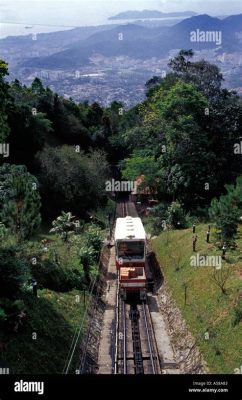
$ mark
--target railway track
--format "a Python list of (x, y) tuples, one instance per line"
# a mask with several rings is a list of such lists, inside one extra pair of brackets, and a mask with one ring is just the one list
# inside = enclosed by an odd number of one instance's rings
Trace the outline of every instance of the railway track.
[[(118, 275), (117, 284), (116, 309), (115, 340), (114, 363), (113, 374), (161, 374), (160, 364), (155, 337), (152, 325), (148, 302), (135, 299), (128, 302), (122, 299), (119, 293), (119, 277)], [(123, 201), (117, 205), (117, 216), (124, 218), (127, 216), (138, 217), (138, 215), (134, 204), (128, 201)]]
[(123, 201), (119, 203), (118, 203), (117, 207), (116, 216), (119, 217), (123, 218), (127, 216), (135, 217), (139, 217), (138, 216), (134, 203), (127, 201)]
[(130, 302), (126, 302), (117, 295), (118, 307), (117, 305), (116, 324), (115, 361), (114, 374), (161, 374), (160, 363), (156, 343), (150, 316), (149, 307), (146, 301), (138, 302), (134, 301)]
[(149, 308), (149, 305), (143, 301), (142, 304), (137, 306), (141, 317), (140, 318), (141, 324), (141, 330), (144, 334), (142, 332), (141, 337), (145, 337), (145, 343), (147, 347), (146, 350), (146, 358), (143, 349), (143, 359), (145, 360), (144, 369), (144, 373), (159, 374), (161, 373), (159, 357), (156, 345), (155, 335), (153, 329)]

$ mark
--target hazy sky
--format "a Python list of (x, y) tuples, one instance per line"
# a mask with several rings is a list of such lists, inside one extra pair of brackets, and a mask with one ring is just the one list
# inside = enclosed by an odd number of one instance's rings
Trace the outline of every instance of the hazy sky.
[(103, 11), (111, 15), (120, 11), (134, 9), (140, 10), (143, 9), (157, 9), (165, 12), (170, 11), (180, 11), (189, 10), (201, 13), (208, 13), (213, 15), (220, 14), (242, 13), (242, 0), (231, 0), (233, 1), (225, 0), (7, 0), (0, 0), (0, 9), (4, 6), (11, 8), (16, 7), (16, 10), (20, 8), (21, 4), (25, 7), (33, 8), (36, 4), (38, 6), (45, 4), (49, 8), (61, 8), (61, 4), (70, 8), (78, 5), (82, 8), (84, 13), (88, 11), (96, 12)]
[[(103, 25), (114, 22), (107, 19), (121, 11), (134, 10), (153, 9), (165, 12), (178, 11), (194, 11), (200, 14), (206, 13), (215, 16), (229, 15), (242, 13), (242, 0), (141, 0), (0, 0), (0, 38), (12, 35), (20, 35), (34, 33), (48, 32), (58, 30), (68, 29), (75, 26)], [(24, 28), (28, 25), (28, 31)]]

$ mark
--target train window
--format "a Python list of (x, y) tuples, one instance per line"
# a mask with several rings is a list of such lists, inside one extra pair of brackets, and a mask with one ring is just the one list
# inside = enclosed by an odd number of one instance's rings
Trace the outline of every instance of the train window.
[(118, 242), (117, 246), (118, 248), (118, 257), (121, 258), (132, 259), (130, 258), (143, 259), (144, 257), (144, 242), (142, 241), (130, 241), (126, 242), (125, 241), (121, 242)]

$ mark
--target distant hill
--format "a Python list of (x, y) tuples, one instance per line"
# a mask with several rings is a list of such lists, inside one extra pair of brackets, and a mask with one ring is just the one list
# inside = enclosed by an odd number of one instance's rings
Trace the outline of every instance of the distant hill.
[[(70, 68), (70, 61), (73, 68), (82, 65), (87, 65), (94, 54), (99, 54), (107, 57), (122, 56), (126, 56), (137, 59), (148, 59), (154, 57), (158, 58), (168, 54), (170, 50), (174, 49), (191, 48), (195, 50), (209, 49), (216, 48), (221, 51), (241, 51), (241, 41), (235, 37), (238, 31), (238, 27), (242, 25), (242, 14), (229, 17), (222, 20), (205, 14), (185, 19), (172, 27), (157, 27), (153, 28), (132, 24), (124, 25), (95, 33), (84, 40), (80, 40), (73, 45), (64, 50), (46, 57), (34, 58), (24, 61), (23, 66), (27, 67), (48, 68), (62, 68), (66, 69)], [(199, 41), (192, 42), (190, 36), (192, 31), (214, 31), (222, 33), (222, 41), (221, 45), (216, 44), (212, 41)], [(121, 32), (123, 35), (123, 40), (118, 40)]]
[(154, 10), (144, 10), (142, 11), (128, 11), (122, 12), (114, 16), (110, 17), (109, 16), (109, 20), (122, 20), (127, 19), (125, 20), (132, 19), (141, 19), (158, 18), (179, 17), (186, 17), (198, 15), (196, 13), (192, 11), (178, 12), (164, 13), (160, 11)]
[(195, 29), (206, 30), (215, 30), (222, 29), (223, 25), (223, 21), (221, 19), (214, 17), (212, 17), (206, 14), (202, 14), (202, 15), (195, 16), (190, 18), (188, 18), (176, 24), (173, 31), (185, 31), (187, 32), (191, 30), (197, 30)]
[[(22, 66), (26, 67), (49, 68), (61, 68), (66, 69), (70, 68), (70, 61), (73, 68), (82, 65), (87, 65), (91, 56), (98, 54), (108, 57), (125, 55), (132, 58), (138, 58), (143, 59), (165, 54), (166, 50), (162, 48), (160, 41), (155, 39), (160, 35), (161, 32), (166, 32), (168, 28), (162, 27), (152, 29), (133, 24), (130, 24), (115, 28), (107, 31), (100, 32), (91, 36), (85, 40), (80, 41), (68, 49), (46, 57), (33, 58), (24, 62)], [(123, 35), (123, 40), (119, 40), (120, 31)]]

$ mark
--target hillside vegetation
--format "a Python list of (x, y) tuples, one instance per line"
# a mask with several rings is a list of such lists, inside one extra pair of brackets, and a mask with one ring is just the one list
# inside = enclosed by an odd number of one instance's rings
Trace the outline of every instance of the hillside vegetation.
[[(234, 250), (229, 251), (226, 255), (226, 260), (222, 262), (222, 268), (228, 268), (231, 272), (225, 285), (225, 293), (218, 287), (213, 278), (214, 266), (191, 266), (191, 256), (196, 255), (192, 250), (192, 228), (187, 229), (168, 231), (163, 232), (155, 239), (151, 241), (152, 247), (156, 252), (169, 289), (200, 349), (207, 363), (211, 373), (221, 373), (234, 374), (236, 368), (240, 368), (242, 356), (242, 345), (241, 328), (242, 312), (241, 301), (242, 295), (241, 291), (242, 283), (242, 226), (240, 226), (236, 242), (238, 247)], [(211, 230), (211, 243), (206, 243), (207, 225), (200, 224), (195, 228), (198, 238), (196, 251), (201, 256), (217, 255), (221, 256), (221, 251), (216, 247), (215, 228)], [(187, 288), (187, 299), (185, 305), (185, 284)]]
[[(162, 77), (154, 77), (146, 83), (146, 101), (128, 110), (117, 100), (104, 109), (97, 103), (76, 103), (55, 93), (36, 77), (29, 88), (17, 81), (7, 82), (8, 65), (0, 60), (0, 346), (2, 353), (0, 363), (19, 372), (34, 370), (59, 372), (71, 338), (83, 312), (84, 305), (71, 305), (73, 293), (89, 291), (99, 274), (98, 263), (103, 240), (111, 226), (115, 205), (111, 194), (105, 190), (107, 181), (113, 179), (134, 181), (141, 176), (140, 196), (143, 202), (142, 190), (158, 203), (150, 212), (149, 222), (152, 234), (162, 234), (161, 244), (157, 248), (169, 282), (178, 305), (182, 306), (182, 284), (188, 284), (189, 303), (184, 309), (184, 315), (204, 352), (213, 371), (233, 371), (240, 359), (241, 321), (240, 280), (236, 278), (233, 256), (239, 254), (241, 243), (237, 236), (239, 221), (242, 214), (242, 165), (241, 161), (242, 99), (235, 93), (223, 88), (223, 77), (218, 67), (203, 60), (193, 61), (193, 50), (181, 50), (177, 56), (168, 63), (169, 73)], [(189, 267), (185, 249), (191, 249), (190, 232), (183, 229), (209, 220), (217, 227), (216, 243), (200, 249), (217, 255), (225, 244), (232, 264), (225, 270), (233, 270), (221, 292), (211, 278), (209, 269)], [(180, 251), (184, 266), (174, 268), (174, 254)], [(204, 329), (211, 329), (210, 341), (203, 342)], [(29, 339), (30, 331), (39, 330), (37, 341)], [(198, 234), (204, 237), (203, 226), (199, 225)], [(172, 242), (162, 241), (169, 232)], [(199, 238), (197, 246), (203, 246), (203, 239)], [(225, 340), (229, 337), (234, 339), (231, 343)], [(52, 339), (56, 346), (50, 346)], [(70, 316), (65, 312), (70, 308)], [(35, 291), (37, 285), (39, 298)]]

